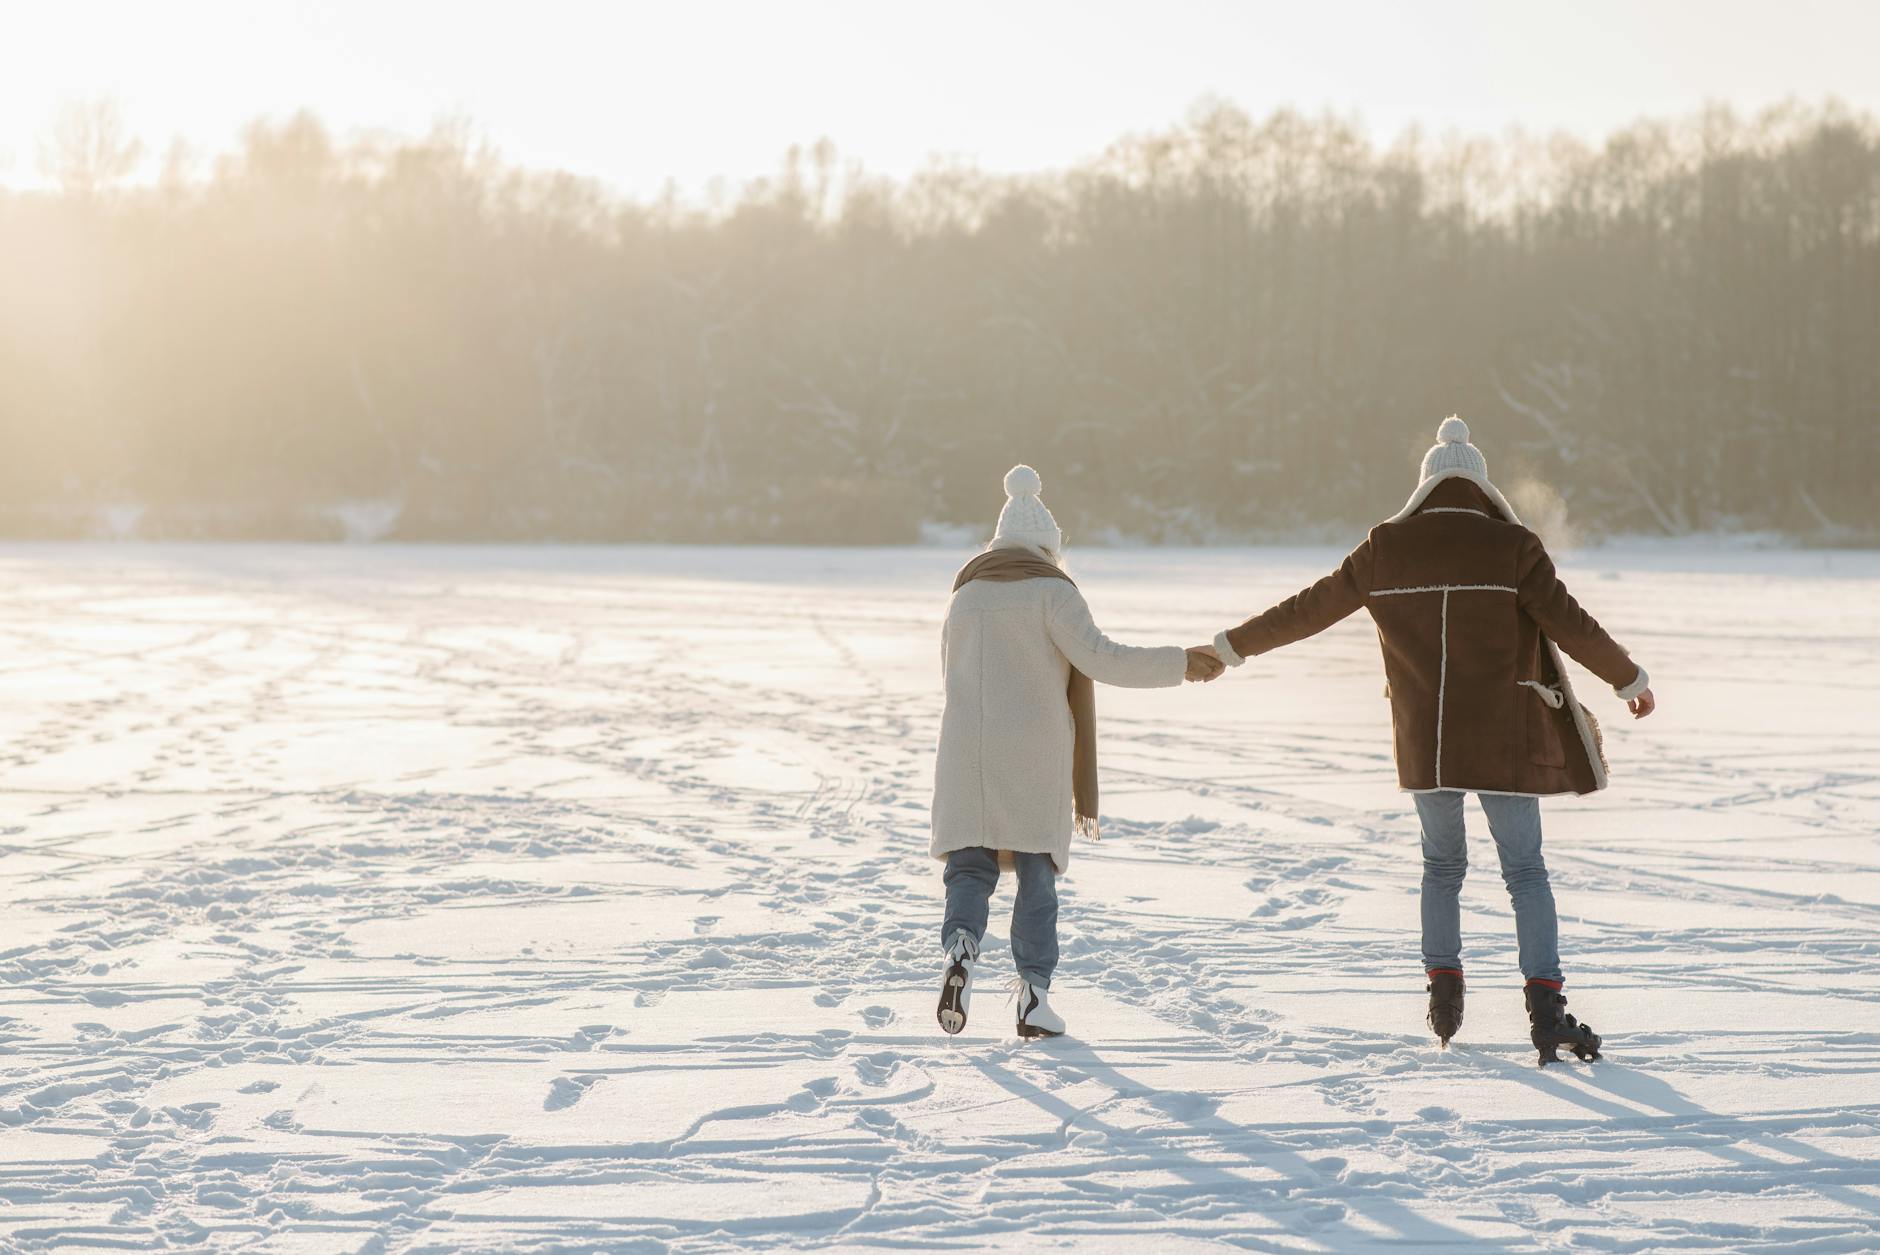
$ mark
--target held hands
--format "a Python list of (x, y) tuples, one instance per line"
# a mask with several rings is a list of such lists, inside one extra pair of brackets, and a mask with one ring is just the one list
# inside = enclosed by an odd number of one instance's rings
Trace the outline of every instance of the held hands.
[(1186, 681), (1206, 683), (1218, 678), (1225, 671), (1225, 665), (1212, 645), (1195, 646), (1186, 649), (1187, 663), (1185, 677)]
[[(1225, 665), (1212, 643), (1186, 648), (1187, 662), (1185, 680), (1191, 682), (1208, 683), (1220, 677), (1225, 672)], [(1642, 719), (1651, 715), (1656, 710), (1656, 700), (1653, 691), (1648, 687), (1636, 697), (1627, 702), (1627, 707), (1636, 719)]]

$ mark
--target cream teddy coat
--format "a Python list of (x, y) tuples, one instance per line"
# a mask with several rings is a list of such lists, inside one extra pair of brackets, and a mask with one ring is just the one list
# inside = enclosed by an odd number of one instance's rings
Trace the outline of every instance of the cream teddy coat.
[(952, 596), (941, 639), (945, 702), (936, 764), (931, 853), (941, 859), (954, 850), (981, 846), (1008, 852), (1048, 853), (1060, 874), (1067, 869), (1073, 828), (1072, 782), (1073, 726), (1066, 690), (1073, 665), (1097, 683), (1140, 688), (1178, 686), (1184, 679), (1187, 655), (1181, 646), (1131, 647), (1112, 641), (1096, 626), (1080, 590), (1063, 579), (1041, 578), (1004, 582), (975, 579)]

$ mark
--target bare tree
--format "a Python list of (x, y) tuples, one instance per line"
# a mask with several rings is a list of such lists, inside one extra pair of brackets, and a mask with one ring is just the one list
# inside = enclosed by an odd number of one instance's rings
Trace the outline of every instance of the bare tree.
[(129, 176), (143, 157), (144, 149), (141, 141), (131, 134), (119, 103), (109, 97), (79, 102), (67, 102), (57, 113), (50, 132), (40, 148), (39, 171), (69, 195), (87, 201)]

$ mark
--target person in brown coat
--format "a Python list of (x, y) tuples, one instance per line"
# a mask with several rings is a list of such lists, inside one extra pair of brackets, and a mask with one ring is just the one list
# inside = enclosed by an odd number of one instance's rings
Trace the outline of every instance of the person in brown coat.
[(1597, 722), (1578, 702), (1560, 655), (1562, 649), (1607, 684), (1642, 719), (1656, 707), (1648, 675), (1568, 593), (1544, 547), (1488, 479), (1485, 460), (1461, 419), (1451, 416), (1422, 462), (1420, 484), (1401, 511), (1375, 528), (1335, 571), (1296, 595), (1216, 637), (1213, 648), (1229, 666), (1323, 631), (1363, 607), (1376, 622), (1387, 676), (1400, 787), (1414, 795), (1423, 830), (1422, 953), (1430, 997), (1429, 1022), (1445, 1046), (1463, 1022), (1459, 892), (1466, 868), (1462, 794), (1476, 792), (1496, 843), (1514, 912), (1533, 1041), (1547, 1063), (1564, 1044), (1582, 1058), (1596, 1058), (1601, 1039), (1565, 1012), (1554, 899), (1541, 852), (1539, 797), (1591, 793), (1607, 786), (1607, 769)]

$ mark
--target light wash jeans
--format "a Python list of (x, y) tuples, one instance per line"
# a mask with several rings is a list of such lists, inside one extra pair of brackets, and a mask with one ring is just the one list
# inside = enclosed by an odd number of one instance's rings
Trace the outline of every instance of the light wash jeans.
[[(1499, 853), (1502, 874), (1514, 912), (1521, 970), (1526, 978), (1561, 982), (1556, 907), (1542, 853), (1539, 802), (1535, 797), (1477, 794)], [(1422, 828), (1423, 873), (1421, 903), (1423, 961), (1426, 970), (1444, 968), (1462, 970), (1459, 894), (1467, 868), (1463, 791), (1446, 791), (1414, 794)]]
[[(1039, 989), (1047, 989), (1059, 958), (1057, 930), (1058, 906), (1054, 866), (1048, 853), (1014, 853), (1018, 883), (1010, 930), (1010, 942), (1018, 975)], [(952, 851), (947, 857), (944, 878), (946, 890), (945, 918), (941, 932), (943, 948), (959, 930), (969, 933), (977, 949), (986, 931), (990, 898), (999, 878), (998, 853), (991, 849), (977, 847)]]

